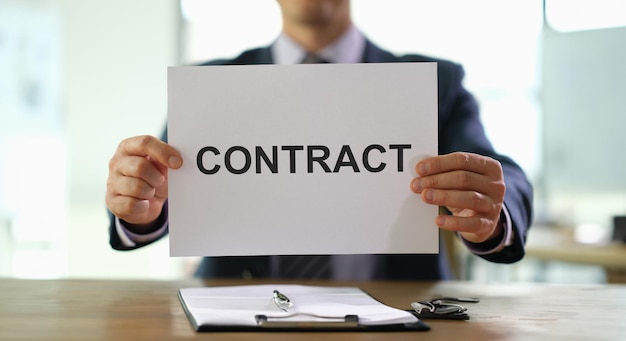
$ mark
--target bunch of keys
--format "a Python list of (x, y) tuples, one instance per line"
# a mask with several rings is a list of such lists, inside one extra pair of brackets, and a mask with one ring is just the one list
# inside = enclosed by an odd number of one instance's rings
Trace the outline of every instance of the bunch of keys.
[(415, 313), (415, 315), (421, 318), (454, 319), (461, 319), (465, 320), (469, 319), (469, 315), (466, 313), (467, 308), (457, 303), (450, 303), (453, 302), (476, 303), (480, 302), (478, 298), (441, 297), (426, 301), (412, 302), (411, 305)]

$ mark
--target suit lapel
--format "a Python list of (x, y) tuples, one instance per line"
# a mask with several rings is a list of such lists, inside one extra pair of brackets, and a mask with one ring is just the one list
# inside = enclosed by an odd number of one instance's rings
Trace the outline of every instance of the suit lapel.
[(396, 62), (400, 59), (388, 52), (379, 48), (370, 41), (366, 39), (366, 43), (362, 59), (361, 60), (362, 63), (377, 63), (392, 62)]
[(261, 49), (260, 49), (252, 62), (254, 64), (273, 64), (273, 59), (270, 47), (266, 47)]

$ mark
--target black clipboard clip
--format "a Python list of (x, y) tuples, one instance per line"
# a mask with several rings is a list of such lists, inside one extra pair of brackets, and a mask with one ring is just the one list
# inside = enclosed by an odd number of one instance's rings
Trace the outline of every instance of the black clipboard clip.
[(279, 316), (255, 315), (255, 319), (258, 326), (266, 328), (287, 329), (341, 329), (346, 328), (353, 329), (359, 327), (358, 323), (359, 319), (358, 315), (346, 315), (343, 317), (330, 317), (304, 314), (312, 317), (325, 319), (324, 321), (288, 320), (284, 319), (295, 315)]
[(414, 323), (400, 323), (377, 325), (360, 325), (358, 315), (346, 315), (343, 317), (328, 317), (299, 313), (299, 315), (307, 315), (323, 319), (323, 321), (318, 320), (314, 321), (299, 320), (284, 320), (295, 315), (281, 316), (277, 316), (255, 315), (258, 330), (291, 331), (427, 331), (431, 328), (421, 320)]

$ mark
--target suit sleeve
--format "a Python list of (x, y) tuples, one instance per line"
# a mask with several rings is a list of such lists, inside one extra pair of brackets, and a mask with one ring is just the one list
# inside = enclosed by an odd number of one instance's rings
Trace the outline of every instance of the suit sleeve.
[(116, 250), (125, 251), (137, 249), (150, 244), (159, 240), (168, 233), (167, 218), (168, 218), (167, 207), (167, 203), (166, 203), (160, 215), (156, 220), (155, 225), (158, 226), (165, 227), (162, 233), (155, 238), (140, 242), (135, 241), (133, 246), (124, 245), (116, 227), (116, 217), (108, 210), (109, 222), (109, 243), (112, 248)]
[(511, 158), (497, 153), (487, 138), (479, 116), (478, 104), (474, 98), (462, 85), (464, 72), (461, 66), (449, 62), (439, 61), (438, 66), (439, 90), (439, 155), (459, 151), (471, 152), (491, 157), (499, 161), (502, 165), (506, 187), (505, 198), (504, 202), (510, 214), (514, 238), (512, 244), (499, 252), (485, 255), (480, 256), (489, 261), (501, 263), (513, 263), (523, 258), (525, 253), (525, 245), (532, 218), (532, 187), (524, 172)]

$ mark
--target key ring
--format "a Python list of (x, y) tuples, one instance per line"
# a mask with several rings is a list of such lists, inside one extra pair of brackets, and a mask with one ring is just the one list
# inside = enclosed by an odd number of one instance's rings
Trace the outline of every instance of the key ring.
[(467, 308), (461, 304), (448, 302), (450, 301), (457, 302), (469, 302), (476, 303), (480, 300), (476, 298), (441, 297), (429, 300), (425, 300), (411, 303), (411, 306), (418, 316), (425, 317), (436, 318), (434, 317), (444, 318), (448, 317), (452, 318), (467, 317)]

